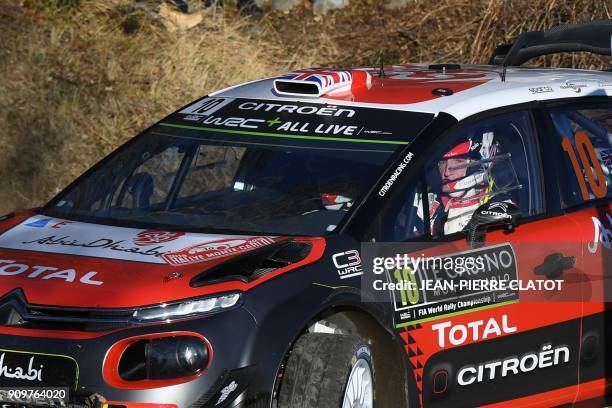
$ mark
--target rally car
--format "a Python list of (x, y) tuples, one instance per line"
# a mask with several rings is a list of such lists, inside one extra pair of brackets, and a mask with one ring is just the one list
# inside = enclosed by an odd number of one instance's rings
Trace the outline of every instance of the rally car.
[(397, 407), (528, 406), (603, 405), (610, 388), (610, 326), (606, 326), (612, 235), (612, 72), (518, 67), (532, 57), (571, 50), (611, 54), (612, 21), (601, 21), (520, 35), (513, 44), (497, 48), (488, 65), (412, 64), (350, 69), (305, 69), (215, 92), (187, 105), (143, 132), (86, 172), (42, 208), (4, 216), (0, 222), (0, 399), (16, 405), (135, 407)]

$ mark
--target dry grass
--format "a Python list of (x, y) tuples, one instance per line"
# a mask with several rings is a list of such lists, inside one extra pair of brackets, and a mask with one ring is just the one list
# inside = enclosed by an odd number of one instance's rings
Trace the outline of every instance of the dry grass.
[[(306, 6), (289, 15), (270, 13), (258, 21), (239, 18), (230, 11), (209, 13), (202, 24), (185, 33), (169, 33), (142, 11), (117, 7), (118, 0), (0, 0), (0, 145), (0, 212), (39, 205), (115, 147), (176, 108), (208, 92), (236, 83), (272, 75), (296, 67), (330, 64), (336, 66), (362, 64), (375, 61), (379, 52), (384, 51), (389, 61), (437, 61), (486, 62), (494, 46), (511, 38), (524, 29), (537, 29), (567, 22), (611, 17), (605, 1), (579, 0), (566, 3), (554, 0), (513, 1), (485, 0), (416, 0), (407, 9), (391, 12), (382, 9), (380, 0), (354, 0), (351, 7), (323, 18), (313, 18)], [(601, 59), (578, 57), (574, 59), (547, 59), (540, 62), (595, 68), (608, 63)]]
[[(168, 33), (144, 12), (123, 13), (105, 1), (82, 1), (79, 8), (58, 9), (50, 6), (40, 10), (37, 6), (0, 5), (0, 76), (0, 144), (4, 147), (0, 152), (0, 212), (37, 205), (50, 197), (88, 167), (118, 145), (180, 106), (213, 90), (288, 70), (295, 60), (272, 61), (265, 56), (282, 53), (278, 44), (263, 42), (264, 33), (250, 34), (245, 20), (237, 19), (229, 20), (220, 13), (208, 16), (200, 26), (183, 34)], [(127, 25), (141, 28), (128, 35), (123, 28)], [(314, 63), (310, 56), (304, 55), (300, 62)]]
[[(609, 0), (415, 0), (402, 10), (386, 11), (381, 0), (358, 0), (352, 2), (352, 6), (323, 18), (311, 18), (305, 6), (301, 11), (301, 18), (277, 13), (269, 16), (266, 21), (290, 48), (302, 50), (308, 47), (326, 45), (319, 40), (323, 35), (333, 40), (334, 50), (324, 47), (320, 49), (320, 56), (326, 64), (345, 66), (359, 64), (377, 64), (381, 50), (385, 55), (385, 60), (391, 62), (444, 62), (487, 63), (495, 46), (508, 42), (523, 31), (533, 31), (567, 23), (612, 18), (612, 6)], [(585, 55), (561, 58), (557, 56), (529, 62), (533, 64), (595, 68), (609, 65), (609, 60)]]

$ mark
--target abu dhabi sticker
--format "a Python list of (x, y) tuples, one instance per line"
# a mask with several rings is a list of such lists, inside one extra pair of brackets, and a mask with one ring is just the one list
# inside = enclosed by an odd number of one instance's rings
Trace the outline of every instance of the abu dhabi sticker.
[(259, 248), (269, 245), (275, 242), (271, 237), (253, 237), (251, 238), (231, 238), (200, 244), (175, 252), (169, 252), (162, 255), (164, 260), (173, 265), (182, 265), (203, 262), (233, 255)]
[[(0, 235), (0, 248), (92, 257), (162, 264), (171, 263), (178, 265), (194, 263), (219, 257), (218, 251), (226, 251), (228, 255), (272, 243), (272, 239), (246, 236), (234, 236), (137, 229), (67, 221), (38, 215), (31, 217)], [(171, 255), (181, 255), (176, 258)], [(175, 259), (184, 259), (176, 262)]]

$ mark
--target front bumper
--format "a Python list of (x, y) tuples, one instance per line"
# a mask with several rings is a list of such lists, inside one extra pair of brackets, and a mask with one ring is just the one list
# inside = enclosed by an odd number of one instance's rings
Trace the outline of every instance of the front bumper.
[[(97, 406), (137, 408), (168, 407), (225, 407), (234, 405), (239, 397), (248, 388), (256, 369), (252, 356), (256, 324), (251, 314), (243, 308), (239, 308), (209, 317), (156, 325), (131, 327), (103, 334), (76, 332), (42, 330), (22, 332), (11, 328), (10, 333), (0, 326), (0, 349), (66, 356), (75, 360), (78, 365), (78, 376), (75, 389), (71, 391), (71, 403), (77, 406)], [(209, 366), (201, 375), (191, 381), (180, 384), (150, 389), (129, 389), (113, 387), (106, 382), (103, 375), (103, 368), (108, 350), (116, 343), (129, 337), (178, 331), (198, 333), (206, 338), (212, 348), (212, 354)]]

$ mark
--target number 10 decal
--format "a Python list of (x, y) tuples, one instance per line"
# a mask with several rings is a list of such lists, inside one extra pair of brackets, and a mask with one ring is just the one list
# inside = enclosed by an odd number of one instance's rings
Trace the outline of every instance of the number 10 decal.
[(607, 193), (607, 188), (604, 175), (592, 144), (585, 132), (580, 131), (575, 133), (575, 143), (580, 161), (580, 164), (573, 147), (568, 137), (563, 137), (562, 142), (563, 149), (568, 155), (577, 178), (580, 187), (583, 200), (587, 201), (590, 197), (585, 181), (585, 175), (592, 193), (598, 198), (606, 197)]

